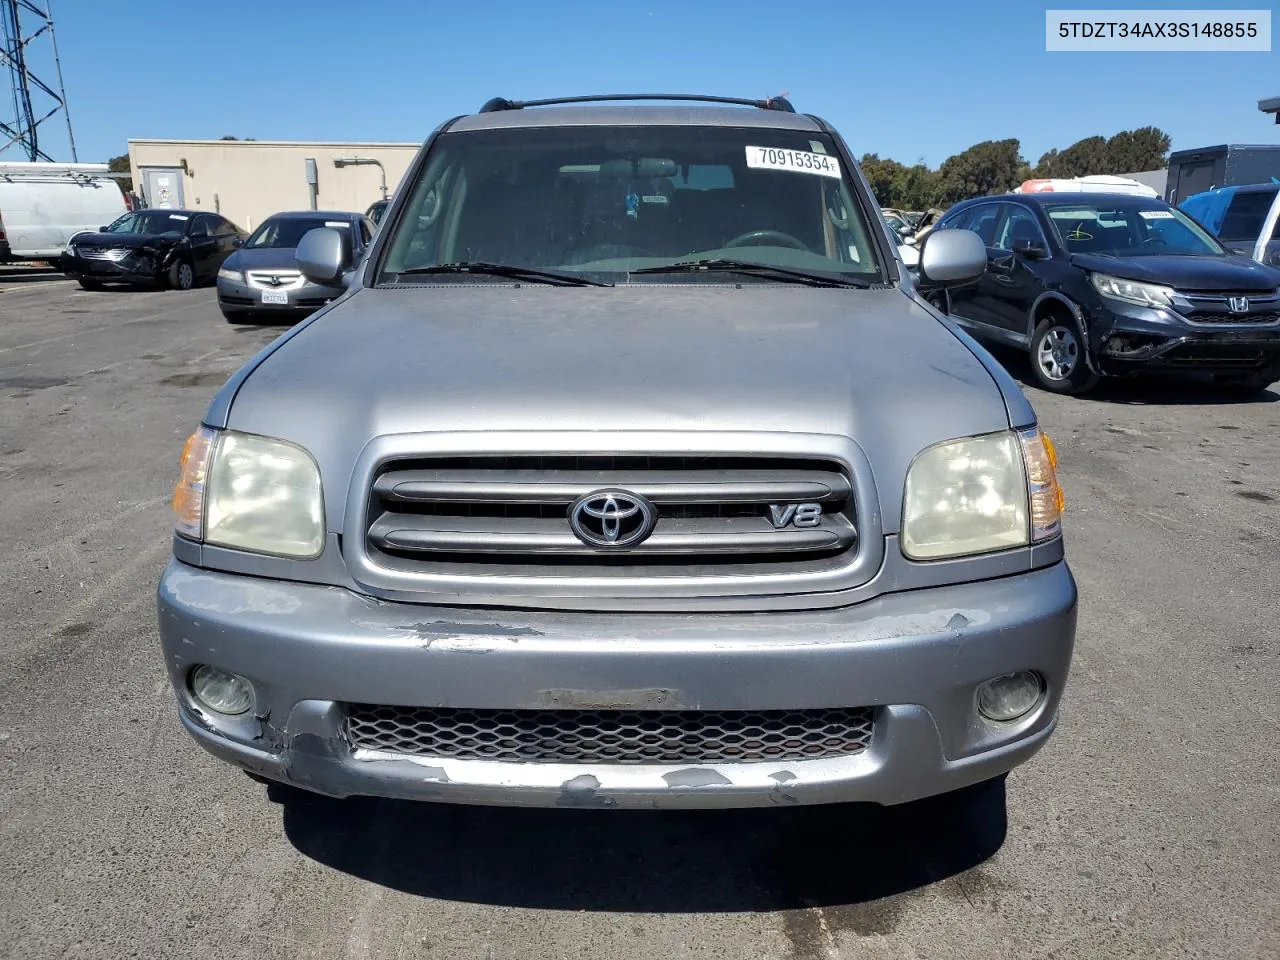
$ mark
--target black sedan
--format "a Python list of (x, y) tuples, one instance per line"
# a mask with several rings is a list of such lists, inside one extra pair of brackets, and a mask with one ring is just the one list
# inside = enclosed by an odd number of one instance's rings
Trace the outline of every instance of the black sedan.
[(73, 237), (60, 264), (64, 273), (79, 282), (84, 289), (94, 290), (109, 282), (167, 286), (183, 290), (214, 279), (223, 263), (246, 239), (248, 234), (218, 214), (188, 210), (146, 209), (127, 213), (98, 232), (80, 233)]
[(1280, 270), (1232, 253), (1185, 214), (1159, 199), (1117, 194), (1045, 193), (983, 197), (955, 205), (939, 223), (939, 229), (960, 228), (977, 232), (988, 248), (987, 270), (976, 283), (929, 297), (976, 337), (1027, 350), (1038, 386), (1058, 393), (1082, 393), (1104, 376), (1142, 372), (1206, 376), (1225, 387), (1247, 393), (1260, 391), (1280, 379)]

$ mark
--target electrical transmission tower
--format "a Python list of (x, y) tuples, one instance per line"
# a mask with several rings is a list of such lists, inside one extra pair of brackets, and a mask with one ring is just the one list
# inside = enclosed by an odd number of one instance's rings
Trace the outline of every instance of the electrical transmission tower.
[[(65, 117), (72, 161), (78, 161), (58, 56), (50, 0), (0, 0), (0, 68), (7, 68), (12, 92), (13, 122), (0, 120), (0, 155), (15, 145), (31, 161), (50, 161), (54, 159), (41, 144), (41, 126), (60, 113)], [(29, 53), (40, 48), (36, 40), (47, 40), (57, 83), (49, 83), (39, 78), (32, 70)]]

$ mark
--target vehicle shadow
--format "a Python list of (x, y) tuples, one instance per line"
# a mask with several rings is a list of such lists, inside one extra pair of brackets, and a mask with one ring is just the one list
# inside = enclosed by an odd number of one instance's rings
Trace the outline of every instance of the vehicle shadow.
[(0, 268), (0, 285), (43, 282), (59, 281), (67, 278), (55, 268), (33, 265), (7, 265)]
[[(1267, 390), (1250, 395), (1231, 392), (1204, 380), (1133, 376), (1105, 378), (1082, 399), (1106, 403), (1134, 405), (1232, 405), (1280, 402), (1280, 382), (1272, 386)], [(1025, 352), (998, 345), (986, 348), (1022, 386), (1043, 392), (1031, 370), (1030, 361)]]
[(287, 837), (301, 853), (327, 866), (402, 892), (444, 900), (547, 909), (673, 913), (762, 911), (859, 904), (910, 891), (967, 871), (991, 857), (1004, 843), (1007, 826), (1003, 777), (954, 794), (887, 809), (867, 804), (715, 811), (605, 811), (470, 807), (365, 798), (337, 800), (276, 787)]

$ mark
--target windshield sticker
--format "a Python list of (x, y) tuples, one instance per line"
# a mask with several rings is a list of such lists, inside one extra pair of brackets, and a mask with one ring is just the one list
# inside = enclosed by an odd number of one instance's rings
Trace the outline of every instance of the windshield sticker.
[(325, 221), (324, 226), (328, 228), (349, 228), (350, 226), (349, 222), (335, 221)]
[(1165, 210), (1142, 210), (1138, 212), (1140, 217), (1147, 220), (1168, 219), (1175, 219), (1174, 215), (1171, 211)]
[(190, 218), (186, 215), (175, 214), (171, 214), (167, 216), (169, 219), (176, 220), (184, 221)]
[(644, 203), (668, 204), (668, 198), (664, 195), (658, 194), (656, 195), (645, 195), (641, 197), (641, 202)]
[(782, 170), (814, 174), (836, 178), (840, 178), (841, 174), (838, 159), (820, 153), (761, 146), (746, 146), (745, 151), (748, 168)]

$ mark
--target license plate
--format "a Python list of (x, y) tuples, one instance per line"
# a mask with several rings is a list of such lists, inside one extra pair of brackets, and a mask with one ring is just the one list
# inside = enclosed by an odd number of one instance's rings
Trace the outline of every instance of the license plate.
[(261, 303), (268, 304), (287, 305), (289, 302), (289, 297), (287, 291), (277, 291), (263, 290), (261, 294)]

